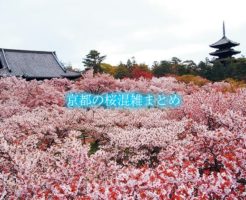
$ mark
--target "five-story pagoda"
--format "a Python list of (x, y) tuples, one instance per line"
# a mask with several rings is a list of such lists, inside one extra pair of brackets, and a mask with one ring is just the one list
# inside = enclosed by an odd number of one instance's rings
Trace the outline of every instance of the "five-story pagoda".
[(232, 57), (232, 56), (240, 53), (240, 51), (237, 51), (232, 48), (239, 45), (239, 43), (237, 43), (227, 38), (225, 34), (225, 26), (223, 21), (223, 36), (220, 40), (213, 44), (209, 46), (213, 48), (214, 48), (218, 49), (214, 52), (210, 53), (210, 55), (219, 57), (216, 59), (223, 59), (227, 58)]

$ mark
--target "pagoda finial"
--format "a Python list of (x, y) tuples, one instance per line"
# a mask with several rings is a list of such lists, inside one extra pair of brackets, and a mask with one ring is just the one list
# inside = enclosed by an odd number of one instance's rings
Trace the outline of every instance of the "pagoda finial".
[(223, 37), (225, 37), (225, 24), (223, 20)]

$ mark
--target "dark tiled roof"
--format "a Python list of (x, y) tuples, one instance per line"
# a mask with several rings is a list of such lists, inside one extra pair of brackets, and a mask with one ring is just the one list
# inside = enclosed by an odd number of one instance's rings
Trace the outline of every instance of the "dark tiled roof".
[(237, 46), (240, 44), (238, 43), (237, 43), (229, 39), (225, 36), (223, 36), (220, 40), (215, 43), (210, 45), (210, 47), (217, 48), (224, 46), (231, 46), (229, 47)]
[(40, 79), (47, 78), (56, 78), (63, 77), (72, 78), (76, 78), (80, 76), (80, 73), (71, 71), (65, 70), (61, 64), (58, 60), (55, 52), (45, 51), (34, 51), (24, 50), (4, 49), (0, 49), (0, 60), (3, 67), (0, 71), (0, 76), (19, 76), (27, 78), (36, 78)]
[(223, 50), (217, 50), (214, 52), (210, 53), (210, 55), (212, 55), (216, 56), (225, 54), (228, 55), (234, 55), (240, 53), (241, 53), (241, 51), (237, 51), (233, 49), (225, 49)]

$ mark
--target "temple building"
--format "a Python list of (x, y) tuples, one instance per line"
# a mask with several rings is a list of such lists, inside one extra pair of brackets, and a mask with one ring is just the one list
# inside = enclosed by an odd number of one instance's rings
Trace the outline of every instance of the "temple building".
[(223, 37), (218, 41), (213, 44), (210, 45), (210, 47), (217, 49), (217, 50), (211, 53), (210, 54), (210, 55), (218, 57), (217, 59), (223, 59), (227, 58), (232, 57), (232, 56), (240, 53), (240, 51), (237, 51), (232, 48), (239, 45), (239, 43), (233, 41), (227, 38), (225, 32), (225, 25), (223, 21)]
[(21, 77), (29, 80), (32, 79), (43, 80), (41, 79), (62, 78), (75, 79), (81, 76), (81, 73), (69, 70), (64, 67), (58, 59), (56, 53), (53, 51), (42, 51), (24, 50), (8, 49), (0, 48), (0, 77), (5, 77), (12, 76)]

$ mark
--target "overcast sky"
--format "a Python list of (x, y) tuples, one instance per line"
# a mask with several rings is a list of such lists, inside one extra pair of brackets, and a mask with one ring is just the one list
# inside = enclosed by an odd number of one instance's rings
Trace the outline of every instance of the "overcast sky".
[(0, 0), (0, 48), (6, 48), (38, 50), (56, 51), (60, 60), (66, 63), (70, 63), (76, 67), (83, 67), (81, 61), (90, 50), (94, 49), (99, 51), (103, 55), (107, 55), (105, 62), (116, 65), (134, 56), (138, 63), (144, 63), (151, 65), (154, 61), (169, 60), (174, 56), (178, 57), (182, 60), (193, 59), (196, 63), (209, 57), (209, 52), (214, 51), (208, 45), (217, 41), (222, 37), (222, 23), (225, 19), (226, 29), (226, 33), (228, 38), (240, 43), (236, 49), (241, 51), (242, 56), (246, 54), (246, 0), (203, 0), (205, 1), (192, 0), (86, 0)]

